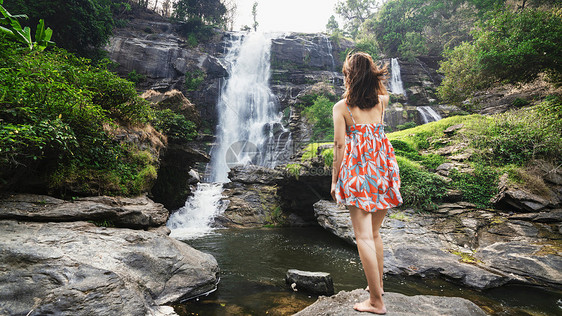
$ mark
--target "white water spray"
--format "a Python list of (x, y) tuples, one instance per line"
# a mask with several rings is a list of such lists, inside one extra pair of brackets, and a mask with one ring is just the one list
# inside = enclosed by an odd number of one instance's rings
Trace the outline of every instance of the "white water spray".
[(422, 120), (424, 124), (429, 122), (441, 120), (442, 118), (434, 109), (429, 106), (419, 106), (415, 109), (420, 113)]
[(184, 206), (172, 214), (168, 220), (167, 226), (171, 231), (170, 236), (181, 240), (185, 240), (209, 234), (212, 230), (211, 224), (214, 217), (224, 211), (225, 206), (222, 202), (222, 184), (203, 183), (199, 183), (196, 191), (193, 196), (189, 197)]
[(401, 77), (400, 66), (397, 58), (392, 58), (391, 61), (391, 76), (390, 89), (393, 94), (399, 94), (406, 95)]

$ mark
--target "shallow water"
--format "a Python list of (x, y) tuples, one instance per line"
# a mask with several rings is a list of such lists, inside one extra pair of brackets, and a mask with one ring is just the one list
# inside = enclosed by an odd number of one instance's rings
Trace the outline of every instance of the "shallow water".
[[(366, 283), (356, 248), (348, 244), (319, 227), (298, 228), (221, 229), (209, 235), (185, 242), (199, 250), (212, 254), (217, 259), (221, 272), (221, 280), (218, 289), (210, 295), (176, 305), (176, 312), (180, 315), (290, 315), (313, 303), (318, 297), (299, 292), (293, 292), (285, 283), (284, 278), (288, 269), (329, 272), (332, 276), (336, 292), (364, 287)], [(466, 289), (442, 280), (423, 280), (413, 277), (385, 276), (385, 291), (402, 293), (408, 295), (420, 294), (463, 297), (472, 301), (489, 313), (496, 315), (562, 315), (562, 291), (548, 291), (538, 288), (523, 286), (507, 286), (482, 292)]]

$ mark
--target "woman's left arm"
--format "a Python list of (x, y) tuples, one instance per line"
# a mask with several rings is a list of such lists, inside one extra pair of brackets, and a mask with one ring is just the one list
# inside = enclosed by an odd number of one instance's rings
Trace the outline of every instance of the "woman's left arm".
[(344, 104), (340, 100), (333, 108), (334, 137), (334, 155), (333, 160), (332, 175), (331, 194), (333, 199), (337, 201), (335, 194), (335, 190), (337, 185), (338, 177), (343, 159), (345, 148), (345, 134), (346, 124), (342, 109)]

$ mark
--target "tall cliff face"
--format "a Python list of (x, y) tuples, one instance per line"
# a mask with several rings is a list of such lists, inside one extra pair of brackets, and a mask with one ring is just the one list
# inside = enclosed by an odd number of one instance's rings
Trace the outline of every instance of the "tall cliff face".
[[(200, 113), (204, 129), (212, 132), (217, 123), (216, 105), (221, 87), (228, 75), (223, 58), (228, 49), (230, 32), (219, 32), (207, 42), (194, 46), (190, 46), (186, 37), (182, 35), (183, 24), (173, 23), (155, 14), (149, 14), (131, 20), (125, 28), (117, 29), (107, 48), (110, 58), (119, 64), (117, 71), (124, 76), (134, 71), (146, 77), (139, 85), (141, 90), (152, 89), (163, 92), (173, 89), (181, 90), (196, 106)], [(298, 140), (307, 141), (310, 128), (301, 117), (299, 110), (294, 105), (301, 102), (299, 98), (305, 95), (321, 92), (340, 96), (344, 90), (341, 69), (345, 52), (354, 46), (353, 42), (343, 39), (335, 42), (323, 34), (308, 34), (293, 33), (280, 36), (272, 40), (271, 55), (271, 88), (278, 98), (280, 111), (284, 111), (287, 123)], [(438, 59), (430, 57), (421, 57), (411, 62), (399, 60), (407, 98), (396, 96), (385, 117), (386, 123), (393, 129), (398, 125), (410, 121), (421, 122), (416, 106), (436, 105), (436, 87), (440, 84), (441, 78), (437, 72)], [(185, 82), (200, 75), (202, 81), (195, 86), (191, 86)], [(447, 111), (437, 109), (443, 116), (447, 116)], [(382, 61), (390, 64), (389, 60)]]

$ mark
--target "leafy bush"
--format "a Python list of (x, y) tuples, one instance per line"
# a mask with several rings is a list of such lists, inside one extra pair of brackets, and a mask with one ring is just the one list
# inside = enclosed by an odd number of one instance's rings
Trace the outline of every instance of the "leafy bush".
[(188, 120), (183, 115), (175, 113), (169, 109), (163, 109), (165, 110), (156, 111), (152, 123), (154, 127), (166, 135), (171, 142), (183, 142), (193, 140), (197, 135), (196, 124)]
[(498, 188), (497, 189), (499, 174), (494, 168), (477, 163), (473, 173), (462, 173), (457, 171), (457, 169), (452, 169), (449, 174), (449, 177), (453, 180), (450, 184), (451, 186), (460, 190), (462, 194), (463, 200), (473, 203), (480, 207), (490, 207), (490, 199), (497, 194)]
[(490, 164), (501, 166), (507, 164), (523, 165), (532, 159), (541, 158), (549, 160), (554, 158), (562, 162), (562, 97), (553, 97), (536, 106), (521, 109), (496, 115), (488, 120), (480, 135), (476, 135), (474, 145), (479, 148), (485, 149), (482, 154)]
[(149, 167), (155, 163), (152, 158), (137, 158), (138, 148), (118, 142), (111, 133), (120, 124), (131, 126), (149, 122), (151, 110), (147, 102), (138, 97), (132, 83), (117, 76), (102, 66), (94, 67), (85, 59), (77, 58), (61, 49), (44, 52), (27, 53), (4, 38), (0, 38), (0, 117), (2, 121), (0, 147), (0, 188), (8, 187), (12, 190), (25, 189), (33, 182), (38, 183), (35, 190), (63, 195), (114, 194), (135, 195), (146, 189), (155, 173)]
[(528, 9), (520, 12), (497, 12), (493, 18), (479, 24), (477, 28), (473, 33), (474, 39), (472, 43), (466, 42), (444, 53), (445, 60), (441, 64), (441, 72), (445, 74), (445, 78), (438, 90), (440, 97), (445, 100), (454, 101), (460, 101), (470, 96), (473, 91), (487, 87), (499, 82), (526, 82), (535, 79), (540, 72), (551, 72), (555, 78), (562, 74), (562, 48), (559, 44), (562, 40), (562, 14), (560, 10), (544, 11)]
[(324, 96), (318, 96), (314, 102), (311, 106), (304, 109), (302, 113), (309, 121), (312, 125), (312, 135), (311, 140), (315, 141), (333, 139), (333, 125), (332, 114), (333, 102)]
[(406, 122), (406, 123), (399, 125), (396, 126), (397, 130), (403, 130), (415, 127), (416, 126), (417, 126), (415, 122)]
[(435, 202), (440, 200), (444, 195), (446, 191), (446, 186), (443, 180), (435, 174), (424, 171), (420, 165), (404, 157), (396, 156), (400, 171), (401, 185), (400, 191), (405, 205), (410, 207), (427, 209), (435, 207)]
[(205, 78), (205, 73), (200, 70), (197, 70), (193, 72), (189, 72), (185, 74), (185, 83), (187, 91), (194, 91), (198, 89)]
[(114, 23), (112, 12), (112, 6), (116, 6), (126, 1), (95, 0), (79, 1), (53, 0), (6, 0), (4, 6), (10, 11), (20, 14), (26, 14), (30, 19), (21, 23), (26, 26), (34, 26), (38, 24), (40, 19), (44, 19), (48, 26), (52, 27), (55, 31), (52, 38), (56, 45), (83, 56), (93, 57), (99, 54), (98, 50), (106, 44), (111, 36)]

